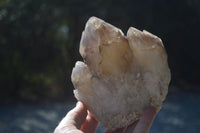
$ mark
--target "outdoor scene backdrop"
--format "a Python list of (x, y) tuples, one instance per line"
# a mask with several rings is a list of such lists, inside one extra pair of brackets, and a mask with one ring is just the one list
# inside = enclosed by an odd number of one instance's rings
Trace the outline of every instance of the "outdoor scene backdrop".
[(0, 0), (0, 91), (0, 103), (27, 102), (67, 101), (73, 97), (73, 86), (70, 78), (72, 69), (76, 61), (82, 59), (79, 53), (79, 44), (82, 32), (88, 19), (92, 16), (98, 17), (122, 29), (125, 34), (129, 27), (132, 26), (141, 30), (145, 29), (161, 38), (167, 51), (169, 64), (172, 74), (171, 86), (177, 87), (170, 87), (170, 91), (176, 88), (187, 91), (193, 91), (199, 89), (200, 82), (199, 78), (200, 72), (200, 56), (199, 52), (200, 44), (200, 1), (196, 0), (104, 0), (52, 0), (26, 0), (22, 1), (16, 0)]

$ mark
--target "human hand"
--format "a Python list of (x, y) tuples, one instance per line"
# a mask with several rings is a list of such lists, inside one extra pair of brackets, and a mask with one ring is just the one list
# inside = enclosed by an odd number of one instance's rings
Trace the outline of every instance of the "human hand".
[(56, 128), (54, 132), (55, 133), (95, 133), (97, 128), (99, 124), (99, 123), (91, 114), (87, 112), (87, 108), (86, 107), (82, 102), (79, 102), (75, 105), (77, 106), (67, 113), (67, 114), (62, 120)]
[[(54, 132), (55, 133), (95, 133), (97, 128), (99, 124), (97, 120), (89, 113), (88, 114), (86, 106), (81, 102), (78, 102), (75, 108), (68, 112), (67, 114), (56, 128)], [(154, 108), (151, 108), (147, 109), (139, 121), (136, 122), (127, 127), (122, 128), (117, 130), (113, 132), (108, 132), (110, 131), (106, 130), (105, 133), (148, 133), (151, 126), (155, 117), (156, 113), (156, 109)]]

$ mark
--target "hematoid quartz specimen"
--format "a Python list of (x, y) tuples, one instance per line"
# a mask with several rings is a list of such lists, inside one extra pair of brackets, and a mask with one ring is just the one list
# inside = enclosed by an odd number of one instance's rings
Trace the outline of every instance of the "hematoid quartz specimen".
[(75, 88), (74, 92), (76, 99), (83, 102), (94, 117), (104, 125), (107, 129), (112, 131), (119, 128), (129, 125), (139, 119), (145, 110), (149, 107), (153, 106), (159, 111), (166, 96), (168, 91), (168, 87), (170, 80), (170, 70), (168, 66), (166, 51), (160, 38), (146, 31), (141, 31), (135, 28), (131, 27), (129, 29), (126, 37), (121, 30), (102, 20), (95, 17), (91, 17), (86, 24), (85, 29), (82, 34), (80, 45), (80, 53), (84, 60), (84, 62), (78, 61), (73, 69), (71, 77), (73, 84)]

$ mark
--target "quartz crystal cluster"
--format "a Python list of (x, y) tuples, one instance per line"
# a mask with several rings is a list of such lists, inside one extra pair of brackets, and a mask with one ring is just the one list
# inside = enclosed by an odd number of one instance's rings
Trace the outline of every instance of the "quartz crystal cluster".
[(168, 91), (168, 87), (170, 80), (170, 70), (167, 61), (167, 55), (161, 39), (154, 35), (146, 31), (141, 31), (132, 27), (129, 28), (126, 37), (121, 30), (96, 17), (91, 17), (86, 24), (85, 29), (82, 34), (80, 45), (80, 53), (83, 58), (84, 62), (77, 61), (73, 69), (71, 77), (73, 84), (75, 88), (74, 92), (76, 99), (83, 102), (94, 117), (104, 125), (110, 131), (129, 125), (139, 119), (147, 107), (153, 106), (159, 111), (166, 96)]

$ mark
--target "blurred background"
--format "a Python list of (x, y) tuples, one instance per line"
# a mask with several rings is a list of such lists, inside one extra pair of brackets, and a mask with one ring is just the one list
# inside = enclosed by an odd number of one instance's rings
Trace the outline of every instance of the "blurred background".
[[(92, 0), (30, 0), (0, 0), (0, 132), (5, 132), (20, 133), (27, 132), (31, 133), (36, 132), (52, 132), (66, 112), (74, 106), (76, 101), (73, 95), (73, 86), (70, 79), (72, 69), (76, 61), (82, 59), (79, 53), (79, 44), (82, 32), (88, 19), (92, 16), (96, 16), (121, 29), (125, 34), (130, 26), (132, 26), (141, 30), (145, 29), (161, 38), (168, 54), (168, 60), (172, 75), (172, 78), (167, 98), (152, 127), (151, 132), (171, 132), (180, 132), (184, 133), (188, 132), (195, 133), (200, 130), (200, 77), (200, 55), (199, 51), (200, 45), (200, 0)], [(97, 132), (102, 132), (103, 128), (101, 125)]]

